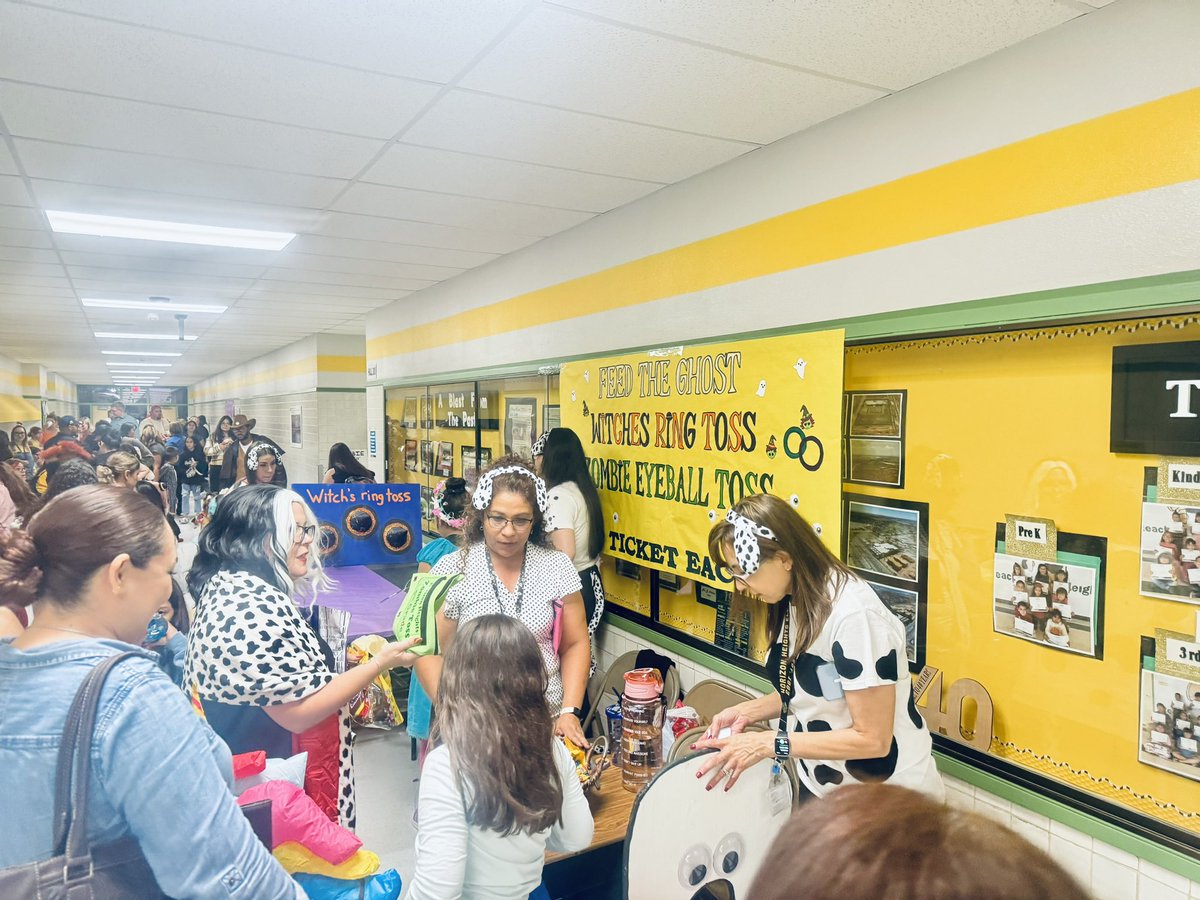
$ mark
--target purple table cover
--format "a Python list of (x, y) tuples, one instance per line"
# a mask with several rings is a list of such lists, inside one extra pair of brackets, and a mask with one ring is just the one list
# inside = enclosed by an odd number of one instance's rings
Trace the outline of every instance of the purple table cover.
[(394, 618), (404, 599), (404, 590), (365, 566), (348, 566), (328, 569), (327, 574), (337, 583), (333, 589), (319, 596), (318, 601), (321, 605), (344, 610), (352, 614), (348, 633), (351, 639), (362, 635), (375, 633), (391, 635)]

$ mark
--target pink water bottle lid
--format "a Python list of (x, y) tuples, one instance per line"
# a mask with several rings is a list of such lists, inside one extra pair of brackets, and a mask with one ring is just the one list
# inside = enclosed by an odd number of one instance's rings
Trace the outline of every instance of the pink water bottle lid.
[(624, 677), (625, 683), (625, 695), (631, 699), (640, 700), (651, 700), (661, 696), (663, 689), (663, 683), (662, 676), (656, 668), (639, 668), (627, 672)]

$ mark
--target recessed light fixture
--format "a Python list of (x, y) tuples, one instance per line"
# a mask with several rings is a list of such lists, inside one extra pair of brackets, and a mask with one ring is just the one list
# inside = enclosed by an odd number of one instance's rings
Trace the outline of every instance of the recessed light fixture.
[(46, 215), (54, 232), (119, 238), (152, 240), (190, 244), (276, 251), (282, 250), (296, 235), (292, 233), (160, 221), (62, 211), (47, 210)]
[(186, 335), (181, 338), (179, 335), (143, 333), (111, 332), (95, 332), (95, 337), (103, 339), (157, 340), (163, 340), (176, 341), (180, 340), (191, 341), (197, 340), (197, 336), (191, 335)]
[(179, 357), (183, 355), (178, 352), (137, 351), (101, 350), (102, 355), (119, 356), (158, 357)]
[(92, 298), (83, 298), (80, 303), (85, 307), (142, 310), (220, 314), (226, 310), (227, 306), (221, 305), (156, 301), (113, 300)]

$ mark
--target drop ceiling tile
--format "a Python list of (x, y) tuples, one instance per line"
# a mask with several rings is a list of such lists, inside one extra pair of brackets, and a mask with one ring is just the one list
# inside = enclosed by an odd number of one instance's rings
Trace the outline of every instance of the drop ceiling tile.
[(231, 276), (254, 279), (264, 271), (264, 265), (250, 265), (227, 262), (209, 262), (169, 257), (135, 256), (92, 252), (62, 251), (62, 259), (69, 266), (86, 268), (126, 270), (143, 273), (160, 273), (178, 275)]
[[(452, 3), (360, 0), (351, 4), (331, 4), (323, 0), (208, 0), (201, 4), (160, 3), (155, 0), (104, 0), (103, 16), (138, 24), (301, 56), (336, 64), (445, 83), (472, 60), (527, 5), (526, 0), (456, 0)], [(86, 13), (96, 12), (95, 0), (49, 0), (44, 5)]]
[(706, 135), (766, 144), (883, 96), (885, 91), (848, 83), (587, 18), (551, 7), (542, 7), (528, 17), (459, 83), (463, 87), (548, 105)]
[[(4, 142), (0, 142), (0, 174), (7, 175), (18, 175), (19, 171), (13, 158)], [(1, 113), (3, 108), (0, 108)]]
[[(300, 270), (292, 277), (307, 277), (307, 273), (317, 275), (324, 273), (370, 274), (399, 279), (405, 277), (405, 262), (388, 261), (293, 252), (289, 249), (279, 255), (275, 263), (280, 271)], [(459, 259), (448, 261), (440, 256), (452, 256), (462, 252), (423, 247), (409, 247), (414, 262), (465, 268), (463, 261)]]
[(212, 114), (13, 83), (0, 83), (0, 108), (12, 135), (125, 151), (149, 153), (217, 163), (320, 176), (348, 178), (358, 173), (383, 145), (382, 141)]
[(119, 292), (132, 297), (146, 297), (156, 295), (165, 295), (181, 301), (229, 301), (237, 299), (251, 282), (229, 283), (226, 287), (211, 283), (198, 284), (191, 282), (160, 280), (143, 280), (133, 277), (122, 278), (73, 278), (75, 289), (81, 296), (108, 295)]
[(355, 183), (333, 207), (340, 211), (445, 225), (521, 232), (527, 234), (545, 236), (563, 231), (591, 218), (592, 213), (468, 197), (371, 184)]
[(379, 217), (327, 211), (309, 233), (318, 236), (390, 243), (397, 245), (394, 258), (398, 260), (468, 268), (487, 262), (504, 252), (495, 248), (513, 248), (530, 245), (541, 238), (535, 235), (438, 225)]
[(0, 247), (7, 246), (40, 249), (51, 249), (52, 245), (48, 234), (44, 231), (38, 231), (4, 227), (0, 227)]
[(14, 176), (0, 176), (0, 204), (27, 207), (33, 205), (27, 189), (22, 179)]
[(714, 3), (703, 0), (675, 0), (669, 3), (646, 3), (639, 0), (561, 0), (561, 5), (622, 22), (844, 78), (898, 90), (984, 56), (1079, 15), (1080, 10), (1043, 0), (1008, 0), (1002, 4), (986, 0), (879, 0), (875, 2), (833, 3), (810, 0), (779, 2), (775, 0), (741, 0), (737, 3)]
[(246, 292), (245, 299), (250, 300), (264, 292), (283, 294), (296, 294), (330, 296), (342, 298), (357, 298), (364, 301), (377, 301), (382, 302), (396, 295), (397, 291), (393, 288), (378, 288), (342, 285), (332, 285), (318, 284), (300, 281), (281, 282), (277, 281), (259, 281), (254, 288)]
[(115, 258), (128, 257), (185, 260), (218, 264), (229, 262), (241, 265), (258, 265), (264, 268), (269, 265), (281, 254), (277, 251), (253, 250), (204, 246), (145, 240), (62, 234), (55, 234), (55, 243), (65, 253), (102, 254), (111, 255)]
[(104, 95), (373, 137), (389, 138), (406, 124), (437, 94), (437, 85), (352, 69), (112, 22), (31, 6), (9, 5), (5, 13), (5, 28), (10, 38), (0, 59), (0, 78)]
[(18, 289), (44, 288), (60, 290), (70, 292), (72, 283), (62, 273), (61, 267), (59, 267), (59, 276), (7, 274), (2, 277), (2, 281), (10, 287)]
[[(327, 254), (395, 262), (412, 257), (414, 248), (405, 245), (361, 240), (350, 240), (310, 235), (303, 235), (288, 245), (301, 253)], [(464, 270), (460, 267), (434, 266), (410, 263), (406, 263), (399, 271), (406, 277), (423, 278), (439, 282)]]
[(640, 124), (616, 121), (502, 98), (455, 90), (449, 92), (405, 134), (405, 141), (419, 145), (649, 181), (676, 182), (752, 150), (754, 145), (669, 131)]
[(27, 206), (0, 206), (0, 227), (35, 230), (46, 229), (46, 221), (40, 211)]
[(318, 208), (326, 206), (348, 182), (344, 180), (292, 174), (136, 153), (121, 152), (42, 141), (15, 139), (14, 143), (28, 176), (37, 178), (204, 197), (222, 198), (247, 202)]
[(53, 287), (25, 287), (7, 284), (0, 279), (0, 294), (31, 297), (68, 300), (77, 305), (76, 295), (73, 290)]
[(59, 256), (54, 250), (44, 249), (36, 249), (20, 247), (8, 247), (0, 246), (0, 260), (19, 262), (23, 262), (47, 264), (58, 264)]
[(291, 285), (301, 283), (330, 288), (345, 286), (352, 286), (396, 290), (419, 290), (434, 283), (428, 280), (404, 279), (388, 275), (380, 275), (345, 273), (291, 268), (270, 268), (263, 273), (259, 282), (258, 287)]
[(41, 263), (37, 262), (5, 260), (0, 257), (0, 279), (10, 282), (13, 278), (37, 276), (62, 278), (64, 273), (63, 267), (56, 263)]
[(437, 150), (402, 143), (389, 146), (381, 158), (368, 169), (362, 181), (497, 200), (503, 200), (593, 212), (603, 212), (640, 198), (658, 189), (659, 183), (577, 172), (558, 168)]

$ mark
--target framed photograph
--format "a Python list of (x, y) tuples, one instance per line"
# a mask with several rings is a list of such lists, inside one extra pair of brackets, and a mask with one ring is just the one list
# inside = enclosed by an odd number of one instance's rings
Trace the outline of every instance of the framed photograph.
[[(477, 482), (480, 474), (492, 463), (492, 452), (490, 448), (477, 449), (476, 447), (464, 445), (460, 448), (461, 464), (461, 475), (468, 483), (468, 488), (472, 490)], [(479, 463), (475, 461), (479, 453)]]
[(429, 440), (422, 440), (420, 443), (420, 472), (423, 474), (434, 474), (435, 470), (435, 455), (433, 442)]
[(846, 493), (843, 497), (843, 533), (842, 558), (874, 591), (881, 601), (901, 622), (905, 630), (906, 654), (910, 672), (919, 672), (926, 664), (929, 505), (925, 503)]
[(290, 443), (292, 447), (297, 448), (302, 447), (303, 423), (303, 416), (302, 407), (292, 407), (290, 410)]
[(417, 425), (417, 396), (404, 397), (401, 424), (407, 428), (415, 428)]
[(905, 433), (907, 390), (898, 390), (885, 392), (846, 392), (847, 414), (847, 435), (852, 438), (885, 438), (904, 439)]
[(1200, 504), (1177, 502), (1157, 502), (1157, 469), (1147, 466), (1142, 505), (1142, 525), (1140, 537), (1139, 592), (1144, 596), (1200, 604)]
[(450, 478), (453, 474), (454, 446), (452, 442), (444, 442), (440, 442), (437, 464), (437, 474), (444, 478)]
[(658, 571), (658, 583), (660, 588), (676, 593), (680, 590), (682, 583), (681, 578), (675, 573), (663, 571)]
[(1096, 657), (1099, 631), (1097, 624), (1097, 569), (1086, 565), (1025, 559), (1004, 553), (995, 553), (993, 572), (993, 622), (996, 633), (1016, 637), (1065, 651)]
[(847, 482), (868, 484), (899, 488), (904, 487), (904, 441), (894, 439), (859, 438), (848, 438), (848, 447)]
[(506, 399), (504, 427), (504, 437), (506, 452), (526, 458), (532, 458), (532, 446), (537, 437), (535, 431), (537, 424), (537, 402), (535, 398), (529, 397), (519, 398), (511, 397)]
[(406, 439), (404, 446), (404, 463), (406, 471), (418, 472), (418, 447), (416, 439)]
[(560, 405), (545, 404), (543, 408), (543, 431), (547, 431), (561, 426)]
[(1197, 744), (1197, 729), (1200, 725), (1200, 680), (1178, 677), (1143, 667), (1141, 672), (1138, 731), (1138, 761), (1200, 782), (1200, 751)]

